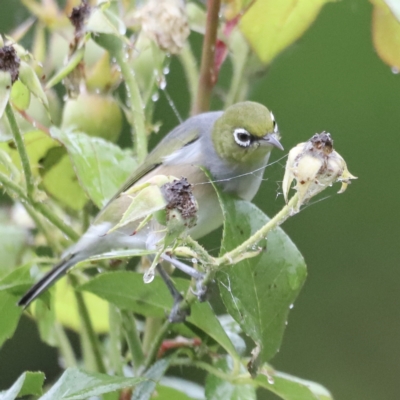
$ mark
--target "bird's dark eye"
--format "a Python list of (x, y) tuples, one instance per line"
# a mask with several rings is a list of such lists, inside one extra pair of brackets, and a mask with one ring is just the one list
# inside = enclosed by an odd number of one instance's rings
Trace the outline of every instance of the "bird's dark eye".
[(253, 136), (246, 130), (243, 128), (238, 128), (236, 129), (235, 129), (233, 134), (235, 141), (239, 146), (244, 147), (249, 147), (253, 140)]

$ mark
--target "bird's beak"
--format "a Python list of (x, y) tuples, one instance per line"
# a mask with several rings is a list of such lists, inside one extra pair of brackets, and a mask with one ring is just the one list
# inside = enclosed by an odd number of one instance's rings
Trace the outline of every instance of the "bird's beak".
[(276, 133), (272, 133), (265, 135), (260, 141), (260, 142), (277, 148), (283, 151), (284, 149), (280, 142)]

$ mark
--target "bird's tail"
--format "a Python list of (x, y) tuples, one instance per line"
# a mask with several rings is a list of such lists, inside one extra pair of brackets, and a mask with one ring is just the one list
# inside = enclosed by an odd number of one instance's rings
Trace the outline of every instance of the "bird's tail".
[(40, 295), (44, 291), (52, 285), (67, 272), (69, 268), (70, 268), (78, 262), (81, 261), (81, 257), (75, 254), (73, 254), (64, 258), (57, 264), (52, 269), (27, 291), (23, 297), (19, 300), (18, 305), (21, 306), (26, 307)]

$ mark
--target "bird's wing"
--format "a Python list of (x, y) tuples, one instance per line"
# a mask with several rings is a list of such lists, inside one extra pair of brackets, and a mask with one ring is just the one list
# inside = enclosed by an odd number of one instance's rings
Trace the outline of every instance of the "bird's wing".
[[(127, 180), (113, 197), (106, 206), (128, 189), (144, 176), (162, 164), (164, 158), (185, 146), (198, 140), (203, 130), (209, 128), (204, 125), (205, 114), (200, 114), (202, 115), (192, 117), (176, 127), (170, 133), (166, 135), (146, 158), (146, 159)], [(211, 118), (212, 124), (221, 113), (214, 112), (212, 113), (207, 113)]]

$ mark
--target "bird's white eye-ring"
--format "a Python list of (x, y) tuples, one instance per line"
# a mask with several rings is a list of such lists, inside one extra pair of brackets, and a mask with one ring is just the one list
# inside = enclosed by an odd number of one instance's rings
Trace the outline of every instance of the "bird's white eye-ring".
[(233, 134), (235, 141), (239, 146), (244, 147), (248, 147), (251, 145), (253, 137), (252, 136), (246, 129), (242, 128), (236, 128)]
[(276, 122), (275, 118), (272, 112), (270, 112), (270, 116), (273, 123), (273, 132), (276, 133), (278, 132), (278, 126)]

